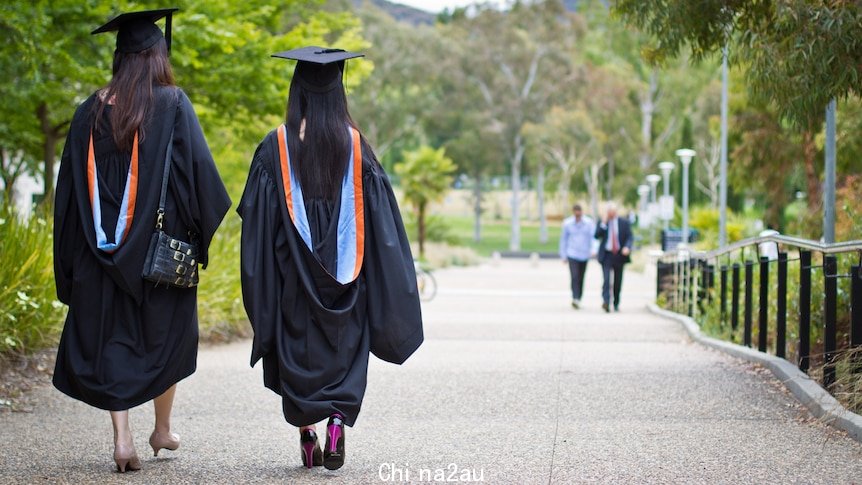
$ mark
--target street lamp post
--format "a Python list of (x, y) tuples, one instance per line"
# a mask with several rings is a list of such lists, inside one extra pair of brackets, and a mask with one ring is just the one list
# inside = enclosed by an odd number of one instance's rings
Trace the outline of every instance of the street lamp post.
[(650, 188), (646, 185), (641, 184), (637, 188), (637, 192), (639, 196), (640, 206), (640, 210), (638, 222), (639, 226), (643, 228), (651, 225), (651, 223), (648, 212), (648, 197), (650, 192)]
[(662, 218), (664, 221), (664, 230), (668, 229), (670, 219), (673, 217), (673, 204), (670, 198), (669, 181), (670, 173), (674, 170), (675, 166), (674, 162), (666, 161), (659, 163), (658, 167), (662, 173), (663, 183), (662, 212)]
[(693, 149), (684, 148), (676, 150), (675, 154), (680, 158), (683, 168), (683, 224), (682, 232), (683, 244), (688, 244), (689, 240), (689, 216), (688, 212), (689, 192), (688, 188), (689, 184), (689, 166), (693, 157), (697, 154)]
[(653, 245), (655, 243), (656, 223), (660, 216), (660, 212), (657, 200), (658, 200), (657, 191), (657, 185), (661, 178), (658, 174), (650, 174), (646, 176), (646, 180), (649, 185), (650, 193), (651, 195), (647, 209), (649, 216), (651, 230), (650, 231), (650, 240)]
[(651, 191), (651, 197), (650, 202), (657, 202), (657, 195), (656, 191), (658, 182), (661, 181), (661, 177), (656, 174), (650, 174), (646, 176), (646, 180), (650, 187)]

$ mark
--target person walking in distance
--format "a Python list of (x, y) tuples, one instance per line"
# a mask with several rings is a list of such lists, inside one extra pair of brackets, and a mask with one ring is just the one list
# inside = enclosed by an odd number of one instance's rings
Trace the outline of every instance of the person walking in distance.
[(563, 221), (559, 246), (559, 253), (563, 262), (567, 263), (570, 271), (572, 298), (571, 304), (575, 309), (579, 308), (583, 290), (584, 277), (588, 261), (593, 254), (592, 248), (595, 231), (595, 223), (591, 218), (584, 216), (581, 205), (575, 204), (573, 208), (573, 215)]
[(624, 265), (630, 262), (630, 254), (633, 242), (633, 237), (629, 221), (627, 219), (618, 217), (616, 204), (609, 203), (606, 208), (606, 218), (596, 227), (595, 238), (599, 240), (598, 260), (602, 267), (603, 277), (602, 297), (603, 301), (602, 307), (606, 312), (610, 312), (610, 285), (613, 280), (613, 306), (615, 311), (619, 311), (620, 294), (623, 276)]

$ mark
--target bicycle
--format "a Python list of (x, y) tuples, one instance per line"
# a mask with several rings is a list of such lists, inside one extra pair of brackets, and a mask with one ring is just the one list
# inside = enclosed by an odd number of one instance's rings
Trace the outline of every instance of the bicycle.
[(436, 280), (430, 270), (423, 269), (417, 260), (413, 262), (417, 280), (417, 286), (420, 300), (425, 301), (429, 301), (433, 299), (436, 294), (437, 288)]

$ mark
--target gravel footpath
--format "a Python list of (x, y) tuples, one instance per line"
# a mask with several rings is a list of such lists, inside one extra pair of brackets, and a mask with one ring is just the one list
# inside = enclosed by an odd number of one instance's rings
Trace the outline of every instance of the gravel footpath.
[(862, 445), (812, 418), (768, 371), (690, 342), (678, 323), (647, 313), (644, 307), (652, 293), (652, 278), (629, 271), (626, 275), (621, 313), (604, 314), (599, 307), (600, 268), (593, 261), (588, 268), (584, 310), (569, 307), (566, 266), (556, 261), (504, 260), (495, 264), (435, 272), (440, 289), (434, 301), (425, 304), (426, 343), (403, 367), (372, 359), (367, 395), (356, 427), (347, 429), (347, 463), (340, 471), (301, 468), (297, 432), (283, 421), (279, 397), (262, 387), (261, 369), (248, 367), (250, 341), (203, 348), (196, 373), (178, 386), (173, 428), (183, 436), (181, 449), (152, 458), (146, 441), (152, 426), (152, 405), (132, 409), (131, 420), (144, 470), (123, 475), (113, 472), (111, 428), (108, 414), (77, 402), (44, 385), (32, 393), (32, 412), (0, 413), (0, 483), (400, 483), (404, 482), (575, 483), (862, 483)]

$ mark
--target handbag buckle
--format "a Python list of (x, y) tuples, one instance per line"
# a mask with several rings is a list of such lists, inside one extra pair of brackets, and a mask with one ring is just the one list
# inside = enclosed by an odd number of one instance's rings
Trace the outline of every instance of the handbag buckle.
[(181, 243), (180, 241), (175, 239), (171, 239), (169, 245), (171, 249), (178, 251), (181, 249)]
[(184, 281), (182, 277), (177, 277), (177, 278), (174, 283), (175, 286), (185, 286), (184, 283)]
[(179, 275), (181, 276), (185, 276), (186, 271), (186, 267), (182, 265), (178, 265), (176, 268), (175, 272)]
[(181, 263), (185, 261), (185, 254), (182, 253), (176, 250), (173, 256), (173, 259)]

